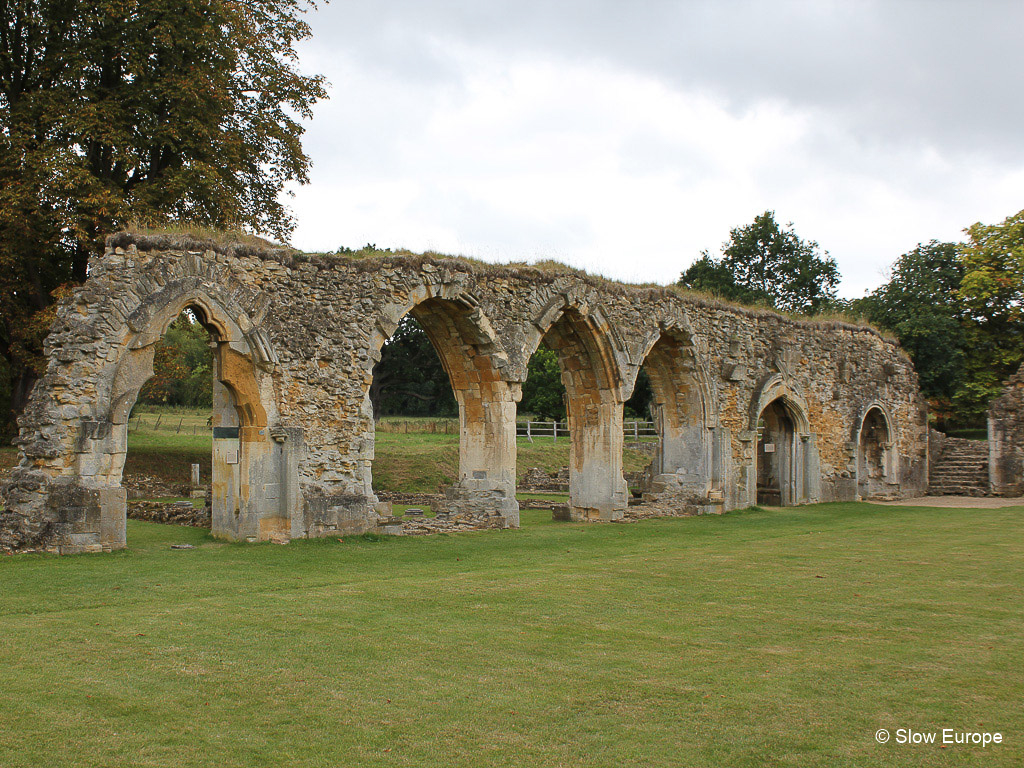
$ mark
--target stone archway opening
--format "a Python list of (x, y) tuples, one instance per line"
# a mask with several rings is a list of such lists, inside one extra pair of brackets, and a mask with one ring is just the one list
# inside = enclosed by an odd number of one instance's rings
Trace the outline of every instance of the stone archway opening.
[[(414, 328), (422, 332), (418, 353), (429, 358), (431, 350), (439, 361), (458, 413), (457, 439), (458, 443), (458, 467), (454, 483), (440, 489), (445, 494), (438, 511), (448, 515), (464, 513), (488, 519), (502, 527), (517, 527), (519, 523), (518, 506), (515, 497), (515, 400), (501, 370), (504, 361), (488, 324), (479, 311), (468, 299), (452, 299), (429, 296), (414, 304), (399, 320), (388, 340), (393, 343)], [(381, 364), (377, 362), (367, 381), (367, 411), (373, 412), (371, 393), (375, 386), (375, 373), (381, 374)], [(387, 342), (381, 342), (381, 363), (386, 362), (390, 353)], [(372, 465), (368, 462), (365, 467), (369, 488), (373, 483)], [(424, 336), (431, 349), (426, 350), (422, 343)]]
[[(128, 418), (127, 446), (122, 482), (128, 494), (128, 517), (157, 522), (173, 522), (210, 528), (210, 499), (212, 459), (212, 435), (215, 422), (221, 424), (214, 411), (214, 391), (217, 384), (213, 371), (215, 362), (216, 330), (201, 321), (198, 311), (186, 307), (153, 346), (153, 374), (142, 386)], [(175, 501), (174, 496), (190, 501)]]
[(627, 487), (622, 473), (623, 457), (623, 417), (619, 372), (607, 338), (591, 317), (586, 317), (576, 309), (565, 308), (543, 334), (540, 343), (556, 353), (566, 400), (566, 423), (569, 433), (569, 497), (567, 517), (572, 520), (614, 520), (622, 516), (627, 504)]
[(122, 485), (131, 413), (143, 389), (155, 377), (154, 360), (161, 349), (160, 341), (183, 313), (207, 332), (210, 345), (211, 413), (210, 417), (211, 455), (209, 478), (212, 534), (224, 538), (254, 541), (296, 534), (290, 528), (291, 507), (297, 489), (286, 489), (283, 457), (289, 450), (272, 442), (255, 362), (234, 320), (213, 309), (213, 303), (199, 298), (181, 298), (154, 311), (147, 326), (128, 342), (119, 360), (110, 387), (109, 420), (83, 424), (78, 453), (78, 470), (86, 485), (99, 491), (100, 541), (102, 548), (116, 549), (126, 546), (126, 492)]
[[(178, 319), (186, 317), (204, 330), (209, 341), (210, 418), (210, 466), (208, 478), (212, 533), (221, 538), (253, 540), (290, 535), (288, 518), (277, 509), (282, 487), (277, 473), (266, 471), (273, 450), (268, 431), (268, 418), (262, 403), (251, 357), (234, 348), (228, 321), (217, 318), (211, 309), (198, 302), (187, 302), (171, 322), (158, 330), (162, 341)], [(130, 352), (125, 362), (127, 378), (141, 380), (141, 385), (129, 389), (123, 394), (112, 420), (117, 428), (118, 410), (130, 414), (140, 392), (163, 373), (156, 358), (167, 347), (158, 342)], [(121, 478), (119, 470), (110, 480), (120, 485)]]
[(777, 398), (765, 407), (758, 418), (756, 456), (756, 504), (764, 506), (788, 506), (800, 501), (799, 486), (799, 465), (795, 417), (790, 408), (782, 398)]
[(894, 452), (892, 448), (892, 436), (887, 417), (879, 407), (872, 407), (865, 415), (861, 427), (858, 442), (858, 459), (857, 468), (858, 486), (857, 490), (859, 498), (866, 499), (888, 496), (895, 481), (892, 463)]
[(644, 491), (657, 496), (665, 494), (689, 498), (706, 498), (713, 488), (713, 440), (708, 425), (709, 419), (707, 397), (700, 383), (696, 356), (690, 335), (682, 331), (668, 330), (662, 332), (645, 357), (642, 370), (647, 373), (651, 395), (650, 412), (658, 438), (657, 448), (647, 474)]
[(373, 491), (378, 498), (399, 506), (393, 513), (401, 516), (404, 507), (421, 508), (429, 514), (426, 500), (417, 498), (425, 494), (435, 494), (445, 485), (455, 482), (458, 474), (459, 408), (451, 383), (434, 343), (411, 313), (402, 318), (393, 334), (383, 342), (379, 359), (373, 367), (369, 396), (374, 425), (374, 453), (371, 467)]

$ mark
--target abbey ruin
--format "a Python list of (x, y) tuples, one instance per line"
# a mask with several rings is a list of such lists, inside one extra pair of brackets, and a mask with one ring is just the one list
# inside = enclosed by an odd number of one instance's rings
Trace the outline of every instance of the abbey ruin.
[(230, 539), (301, 538), (376, 530), (381, 520), (370, 480), (375, 430), (367, 392), (383, 345), (407, 313), (419, 320), (439, 354), (459, 404), (459, 480), (446, 491), (446, 507), (517, 527), (516, 411), (530, 356), (544, 340), (558, 355), (567, 394), (571, 438), (569, 518), (576, 520), (617, 520), (628, 505), (622, 471), (623, 411), (642, 365), (649, 372), (660, 439), (647, 489), (647, 497), (696, 505), (707, 513), (758, 504), (788, 504), (922, 494), (927, 484), (927, 417), (911, 362), (897, 346), (871, 329), (839, 323), (794, 320), (766, 311), (742, 309), (671, 289), (634, 287), (559, 269), (485, 265), (460, 259), (396, 256), (355, 259), (122, 234), (109, 239), (106, 254), (92, 262), (87, 282), (61, 303), (45, 348), (49, 365), (20, 421), (21, 462), (1, 491), (0, 531), (9, 546), (69, 553), (119, 549), (126, 545), (126, 494), (121, 484), (129, 416), (143, 383), (152, 375), (154, 345), (181, 311), (190, 307), (215, 338), (212, 533)]

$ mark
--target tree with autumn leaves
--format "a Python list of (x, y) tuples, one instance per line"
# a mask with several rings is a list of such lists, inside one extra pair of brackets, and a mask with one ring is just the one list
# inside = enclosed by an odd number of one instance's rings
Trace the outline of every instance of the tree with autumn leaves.
[(263, 233), (284, 239), (293, 228), (293, 218), (281, 199), (286, 182), (306, 182), (310, 162), (301, 145), (301, 119), (310, 116), (313, 104), (327, 95), (323, 78), (299, 73), (295, 45), (310, 34), (303, 0), (8, 0), (0, 5), (0, 369), (0, 397), (7, 397), (6, 422), (26, 400), (30, 386), (42, 368), (41, 343), (51, 321), (49, 310), (62, 291), (85, 279), (88, 258), (102, 250), (104, 236), (132, 223), (150, 226), (183, 223)]

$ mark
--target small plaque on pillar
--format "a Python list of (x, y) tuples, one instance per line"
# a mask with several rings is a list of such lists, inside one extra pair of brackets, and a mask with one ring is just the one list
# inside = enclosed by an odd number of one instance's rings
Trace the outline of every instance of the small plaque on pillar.
[(229, 465), (235, 465), (239, 463), (238, 454), (238, 450), (230, 450), (225, 452), (225, 463)]
[(764, 453), (773, 453), (777, 450), (775, 444), (771, 443), (765, 443), (763, 446)]

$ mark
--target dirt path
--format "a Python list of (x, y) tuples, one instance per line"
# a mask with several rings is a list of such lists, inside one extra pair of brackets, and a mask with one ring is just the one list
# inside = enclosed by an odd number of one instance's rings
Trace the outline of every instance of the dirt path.
[(1024, 506), (1024, 497), (980, 497), (958, 496), (928, 496), (885, 502), (878, 502), (872, 501), (868, 503), (890, 506), (939, 507), (946, 508), (985, 509), (1000, 508), (1014, 506)]

